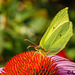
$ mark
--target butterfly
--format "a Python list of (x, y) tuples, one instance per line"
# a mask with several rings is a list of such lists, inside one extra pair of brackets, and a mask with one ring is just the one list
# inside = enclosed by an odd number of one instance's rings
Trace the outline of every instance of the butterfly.
[(36, 48), (34, 49), (40, 52), (42, 54), (46, 56), (53, 55), (57, 54), (59, 52), (64, 48), (65, 48), (66, 45), (70, 39), (73, 34), (72, 22), (69, 20), (68, 11), (68, 7), (65, 8), (58, 12), (54, 18), (53, 19), (47, 30), (43, 36), (39, 44), (40, 45), (37, 45), (31, 41), (27, 39), (23, 40), (26, 41), (28, 41), (34, 44), (34, 46), (28, 46), (27, 49), (31, 47), (32, 47)]

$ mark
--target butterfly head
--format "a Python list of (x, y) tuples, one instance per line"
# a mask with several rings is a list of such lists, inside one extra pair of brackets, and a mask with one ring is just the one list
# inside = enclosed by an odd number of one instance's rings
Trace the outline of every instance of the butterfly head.
[(43, 48), (39, 46), (35, 46), (34, 48), (38, 51), (43, 50)]
[(27, 39), (23, 40), (26, 41), (28, 41), (32, 43), (33, 44), (35, 45), (30, 45), (26, 48), (29, 49), (30, 47), (34, 47), (37, 51), (44, 50), (43, 48), (38, 45), (37, 45), (31, 41)]

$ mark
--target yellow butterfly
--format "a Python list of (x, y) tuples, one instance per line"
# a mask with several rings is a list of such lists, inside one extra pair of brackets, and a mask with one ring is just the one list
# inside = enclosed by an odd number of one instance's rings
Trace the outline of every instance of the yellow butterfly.
[(68, 7), (65, 8), (58, 12), (56, 16), (55, 16), (47, 30), (43, 36), (39, 44), (40, 45), (37, 45), (31, 41), (27, 39), (24, 40), (27, 41), (28, 41), (34, 44), (36, 46), (29, 46), (26, 48), (33, 47), (42, 54), (46, 56), (57, 54), (59, 52), (64, 48), (65, 48), (66, 45), (69, 40), (73, 34), (72, 22), (69, 21), (68, 11)]

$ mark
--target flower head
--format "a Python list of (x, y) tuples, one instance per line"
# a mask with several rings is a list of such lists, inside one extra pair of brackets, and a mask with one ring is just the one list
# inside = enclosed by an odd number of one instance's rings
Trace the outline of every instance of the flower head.
[(8, 61), (3, 69), (3, 73), (2, 71), (1, 75), (7, 75), (5, 74), (12, 75), (52, 75), (56, 73), (58, 69), (59, 68), (55, 66), (58, 64), (54, 64), (55, 62), (55, 60), (51, 60), (51, 56), (50, 58), (47, 58), (47, 57), (40, 54), (34, 51), (29, 51), (27, 52), (25, 54), (25, 52), (15, 56), (12, 58), (10, 58), (12, 59)]

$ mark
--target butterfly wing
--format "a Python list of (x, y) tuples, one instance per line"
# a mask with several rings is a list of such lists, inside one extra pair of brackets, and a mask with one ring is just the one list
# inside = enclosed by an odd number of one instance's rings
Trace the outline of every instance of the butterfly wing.
[[(46, 51), (50, 50), (49, 51), (49, 53), (50, 55), (55, 54), (65, 47), (65, 46), (72, 35), (73, 34), (72, 31), (72, 24), (73, 23), (69, 22), (68, 12), (68, 8), (66, 7), (67, 8), (63, 9), (57, 13), (57, 14), (54, 18), (49, 27), (42, 38), (39, 45)], [(50, 53), (52, 50), (52, 54)]]
[[(60, 29), (61, 27), (61, 29), (58, 34), (58, 35), (53, 43), (51, 47), (49, 47), (49, 52), (45, 55), (47, 56), (56, 54), (62, 50), (66, 45), (70, 38), (73, 34), (72, 27), (72, 22), (68, 22), (64, 23), (60, 28), (57, 29)], [(57, 31), (56, 30), (56, 32), (57, 32)]]

